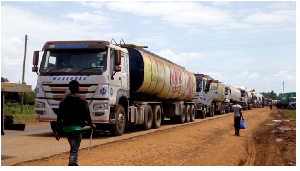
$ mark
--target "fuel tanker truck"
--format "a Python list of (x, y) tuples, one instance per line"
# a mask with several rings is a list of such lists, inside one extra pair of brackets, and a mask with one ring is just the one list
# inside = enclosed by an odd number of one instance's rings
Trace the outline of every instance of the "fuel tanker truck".
[(253, 106), (255, 108), (261, 108), (262, 106), (262, 94), (261, 94), (258, 92), (252, 92)]
[(112, 44), (107, 41), (47, 41), (42, 48), (43, 53), (41, 61), (39, 66), (39, 55), (40, 51), (35, 51), (33, 57), (33, 64), (32, 71), (38, 74), (36, 90), (35, 109), (35, 114), (36, 120), (43, 121), (50, 121), (52, 131), (57, 125), (56, 121), (59, 110), (59, 102), (69, 93), (68, 86), (69, 82), (76, 79), (80, 84), (80, 90), (79, 95), (87, 100), (89, 107), (92, 120), (96, 125), (98, 129), (108, 129), (112, 135), (122, 135), (126, 127), (134, 125), (142, 125), (144, 129), (159, 128), (163, 119), (168, 118), (179, 123), (194, 121), (196, 110), (193, 100), (196, 93), (196, 79), (193, 73), (174, 63), (143, 49), (144, 47), (138, 46), (131, 44)]
[(230, 97), (229, 95), (230, 101), (230, 111), (234, 111), (232, 109), (232, 107), (234, 103), (234, 101), (238, 102), (238, 104), (241, 100), (241, 91), (237, 88), (233, 86), (230, 86)]
[(252, 99), (252, 95), (251, 91), (247, 90), (247, 88), (245, 87), (239, 87), (239, 88), (241, 95), (241, 99), (239, 103), (242, 106), (243, 110), (249, 110), (247, 109), (252, 110), (253, 108)]
[(225, 103), (226, 99), (225, 90), (227, 90), (227, 94), (229, 89), (225, 89), (224, 85), (219, 83), (218, 80), (214, 80), (214, 79), (207, 75), (201, 74), (195, 74), (196, 78), (197, 85), (196, 86), (196, 95), (193, 101), (196, 103), (197, 116), (203, 118), (207, 116), (209, 117), (213, 117), (216, 113), (220, 114), (224, 114), (226, 109)]

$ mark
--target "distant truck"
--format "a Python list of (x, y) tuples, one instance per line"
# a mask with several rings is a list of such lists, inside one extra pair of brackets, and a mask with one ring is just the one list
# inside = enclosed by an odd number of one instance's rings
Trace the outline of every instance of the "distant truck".
[(244, 87), (240, 87), (239, 90), (241, 95), (241, 99), (239, 103), (242, 106), (243, 110), (251, 110), (253, 109), (253, 105), (252, 92), (248, 90), (246, 90), (248, 89)]
[(277, 107), (286, 109), (287, 108), (296, 108), (296, 92), (288, 92), (290, 93), (286, 93), (280, 94), (280, 101), (277, 105)]
[(146, 130), (152, 128), (159, 128), (163, 119), (168, 118), (182, 124), (185, 122), (194, 121), (196, 110), (193, 100), (196, 94), (196, 79), (193, 73), (176, 64), (146, 50), (142, 47), (131, 44), (125, 44), (119, 45), (99, 40), (101, 41), (49, 41), (44, 44), (42, 59), (39, 66), (39, 51), (34, 52), (32, 72), (37, 72), (38, 76), (36, 90), (35, 111), (37, 120), (42, 121), (50, 121), (52, 130), (58, 125), (56, 121), (61, 99), (65, 97), (68, 92), (68, 83), (72, 80), (77, 80), (80, 84), (80, 90), (79, 95), (83, 97), (88, 101), (93, 123), (95, 123), (98, 129), (108, 129), (112, 135), (122, 135), (126, 127), (134, 125), (142, 125)]
[(263, 98), (262, 94), (261, 94), (257, 92), (252, 92), (253, 106), (255, 108), (261, 108), (262, 106), (262, 96)]
[(206, 116), (211, 117), (213, 117), (216, 113), (218, 114), (222, 114), (226, 113), (226, 104), (228, 96), (229, 90), (226, 86), (218, 82), (218, 80), (215, 80), (209, 76), (202, 74), (195, 74), (197, 83), (196, 86), (196, 95), (193, 101), (196, 103), (197, 115), (201, 117), (201, 118), (205, 118)]

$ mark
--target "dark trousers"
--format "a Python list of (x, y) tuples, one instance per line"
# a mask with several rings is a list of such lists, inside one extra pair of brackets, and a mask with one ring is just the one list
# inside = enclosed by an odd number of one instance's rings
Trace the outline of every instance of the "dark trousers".
[(69, 142), (70, 146), (70, 151), (69, 164), (67, 165), (72, 166), (78, 166), (78, 162), (77, 164), (78, 158), (78, 152), (82, 138), (82, 134), (81, 131), (73, 131), (71, 132), (67, 132), (66, 135), (67, 133), (67, 138)]
[(238, 135), (239, 135), (240, 127), (241, 117), (234, 117), (234, 122), (235, 134)]

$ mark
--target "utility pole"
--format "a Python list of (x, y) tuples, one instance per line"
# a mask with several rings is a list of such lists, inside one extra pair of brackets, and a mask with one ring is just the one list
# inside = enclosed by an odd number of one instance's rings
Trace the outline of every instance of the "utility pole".
[(284, 80), (283, 82), (283, 95), (284, 93)]
[[(22, 84), (26, 84), (25, 79), (25, 67), (26, 59), (27, 45), (27, 35), (25, 35), (25, 43), (24, 54), (23, 65), (22, 80)], [(22, 92), (21, 95), (21, 113), (23, 113), (23, 105), (25, 93)]]

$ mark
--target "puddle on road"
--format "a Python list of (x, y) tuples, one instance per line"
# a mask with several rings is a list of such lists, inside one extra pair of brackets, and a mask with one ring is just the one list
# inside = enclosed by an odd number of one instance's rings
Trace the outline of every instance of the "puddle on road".
[(278, 138), (274, 140), (279, 143), (280, 142), (284, 141), (284, 139)]
[(272, 120), (272, 121), (277, 123), (282, 122), (289, 122), (291, 120)]
[(296, 128), (284, 127), (278, 127), (277, 129), (283, 132), (286, 131), (294, 131), (295, 130), (296, 132)]

